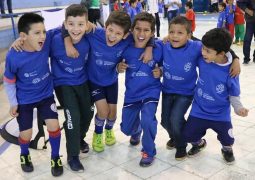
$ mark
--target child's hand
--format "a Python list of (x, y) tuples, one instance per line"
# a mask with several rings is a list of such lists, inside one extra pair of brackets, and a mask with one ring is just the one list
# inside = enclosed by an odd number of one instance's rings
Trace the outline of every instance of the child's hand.
[(244, 108), (240, 108), (237, 113), (237, 115), (242, 116), (240, 117), (244, 117), (248, 116), (248, 114), (249, 110), (243, 107)]
[(23, 50), (23, 45), (24, 41), (20, 38), (19, 38), (15, 40), (12, 44), (10, 48), (12, 48), (18, 52), (22, 52)]
[(94, 34), (96, 27), (97, 26), (89, 21), (88, 22), (87, 27), (86, 34), (90, 33), (92, 30)]
[(143, 52), (139, 59), (143, 61), (144, 64), (145, 62), (145, 64), (149, 62), (151, 59), (152, 61), (153, 56), (152, 53), (153, 47), (146, 47), (144, 53)]
[(170, 41), (169, 38), (169, 36), (165, 36), (162, 41), (163, 41), (164, 44)]
[(157, 63), (156, 62), (155, 68), (152, 70), (154, 78), (160, 78), (162, 74), (162, 72), (160, 68), (159, 68)]
[(14, 106), (10, 107), (10, 108), (9, 112), (12, 117), (18, 117), (19, 113), (17, 112), (18, 108), (17, 104), (16, 106)]
[(235, 77), (239, 75), (241, 71), (241, 69), (240, 64), (238, 59), (236, 59), (238, 58), (234, 59), (232, 64), (230, 68), (230, 72), (229, 72), (231, 77)]
[(79, 57), (79, 53), (74, 47), (71, 39), (69, 36), (64, 38), (64, 42), (66, 50), (66, 53), (68, 57), (74, 58), (78, 58)]
[(118, 63), (117, 68), (118, 73), (121, 73), (125, 72), (128, 67), (129, 66), (125, 63), (125, 59), (123, 59), (122, 62)]

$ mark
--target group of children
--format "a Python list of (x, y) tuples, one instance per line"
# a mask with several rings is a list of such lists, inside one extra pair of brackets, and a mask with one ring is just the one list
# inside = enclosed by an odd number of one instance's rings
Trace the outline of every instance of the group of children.
[[(201, 139), (209, 127), (215, 130), (222, 145), (222, 151), (224, 158), (227, 162), (234, 162), (232, 147), (234, 139), (231, 133), (232, 129), (230, 118), (230, 103), (234, 106), (235, 112), (241, 116), (247, 116), (248, 110), (243, 107), (239, 99), (240, 90), (238, 78), (231, 78), (229, 72), (232, 66), (239, 70), (239, 63), (234, 60), (235, 54), (229, 52), (232, 40), (230, 34), (223, 29), (214, 29), (207, 32), (203, 37), (202, 42), (190, 40), (192, 30), (190, 21), (180, 15), (171, 21), (169, 29), (168, 42), (152, 41), (155, 30), (155, 18), (147, 12), (143, 12), (136, 15), (132, 24), (128, 14), (121, 11), (112, 12), (106, 22), (105, 29), (96, 28), (94, 32), (85, 33), (89, 26), (87, 11), (84, 7), (74, 4), (67, 7), (64, 25), (67, 32), (56, 29), (45, 32), (42, 17), (36, 14), (30, 13), (23, 15), (18, 22), (18, 28), (23, 51), (19, 53), (12, 49), (8, 52), (6, 60), (6, 69), (4, 75), (4, 83), (11, 106), (10, 114), (17, 118), (20, 131), (19, 141), (21, 150), (21, 168), (26, 172), (33, 172), (33, 166), (28, 149), (32, 131), (32, 122), (33, 108), (37, 108), (45, 121), (49, 132), (52, 151), (51, 159), (51, 167), (53, 176), (59, 176), (64, 172), (59, 155), (60, 138), (61, 136), (53, 94), (54, 88), (58, 99), (64, 110), (66, 120), (64, 124), (66, 138), (67, 156), (67, 162), (72, 171), (83, 172), (84, 168), (79, 159), (80, 150), (88, 152), (88, 145), (84, 140), (93, 116), (92, 101), (96, 105), (95, 126), (92, 143), (93, 151), (102, 152), (105, 144), (110, 146), (116, 143), (113, 127), (117, 117), (118, 73), (126, 72), (125, 81), (126, 88), (122, 112), (121, 131), (130, 137), (130, 145), (138, 145), (142, 140), (142, 157), (139, 164), (143, 167), (149, 166), (153, 163), (156, 153), (155, 139), (157, 131), (157, 120), (155, 116), (160, 95), (162, 90), (162, 113), (161, 124), (167, 130), (170, 139), (167, 143), (168, 148), (176, 147), (175, 159), (182, 160), (187, 156), (186, 147), (189, 141), (193, 146), (188, 155), (193, 156), (206, 146), (206, 141)], [(192, 108), (187, 123), (184, 116), (192, 102)], [(51, 60), (51, 73), (49, 68), (48, 56)], [(76, 54), (75, 58), (68, 57), (69, 54)], [(199, 77), (195, 68), (199, 67)], [(159, 78), (163, 77), (162, 84)]]
[(233, 4), (233, 0), (227, 0), (227, 4), (223, 2), (219, 3), (218, 7), (219, 11), (218, 21), (217, 26), (217, 28), (226, 28), (230, 33), (233, 39), (235, 36), (234, 44), (241, 45), (243, 44), (245, 32), (244, 23), (245, 25), (244, 13), (239, 7)]

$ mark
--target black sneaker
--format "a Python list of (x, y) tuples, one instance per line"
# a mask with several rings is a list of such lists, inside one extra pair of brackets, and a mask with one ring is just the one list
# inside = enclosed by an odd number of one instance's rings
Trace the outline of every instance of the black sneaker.
[(202, 139), (202, 142), (198, 145), (193, 145), (192, 147), (188, 152), (188, 156), (191, 157), (196, 155), (197, 154), (206, 147), (207, 144), (205, 139)]
[(63, 174), (63, 167), (62, 162), (60, 158), (61, 157), (58, 157), (51, 159), (51, 171), (52, 175), (56, 177), (57, 176), (59, 176)]
[(166, 147), (166, 148), (170, 150), (175, 148), (175, 143), (173, 139), (172, 138), (167, 142)]
[(73, 156), (69, 158), (68, 159), (68, 164), (71, 170), (77, 172), (84, 172), (84, 168), (80, 161), (78, 156)]
[(187, 156), (186, 148), (179, 148), (181, 149), (176, 149), (175, 159), (178, 161), (180, 161), (184, 160)]
[(233, 164), (235, 162), (235, 158), (232, 150), (229, 151), (222, 149), (221, 150), (223, 157), (223, 158), (227, 164)]
[(20, 155), (20, 157), (21, 167), (24, 172), (32, 172), (34, 169), (31, 159), (30, 155), (29, 154), (27, 155)]
[(89, 145), (86, 141), (82, 140), (81, 139), (80, 146), (80, 151), (83, 153), (88, 153), (89, 151)]
[(133, 146), (135, 146), (139, 144), (140, 143), (140, 139), (141, 135), (141, 134), (134, 136), (132, 136), (130, 138), (130, 144)]

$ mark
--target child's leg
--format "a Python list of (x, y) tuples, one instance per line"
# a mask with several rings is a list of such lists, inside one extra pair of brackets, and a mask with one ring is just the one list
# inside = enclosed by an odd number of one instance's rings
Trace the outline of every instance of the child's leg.
[(186, 122), (185, 118), (184, 117), (193, 99), (193, 97), (192, 96), (188, 96), (174, 95), (174, 102), (171, 109), (170, 121), (171, 123), (171, 130), (173, 134), (173, 136), (175, 140), (175, 145), (177, 150), (175, 156), (175, 157), (177, 160), (181, 160), (185, 158), (187, 154), (186, 153), (186, 148), (187, 144), (184, 139), (182, 132), (184, 126)]
[(158, 102), (155, 100), (153, 101), (144, 102), (141, 111), (141, 126), (143, 131), (142, 142), (143, 147), (142, 151), (147, 154), (148, 154), (149, 157), (153, 157), (157, 154), (156, 153), (155, 143), (154, 143), (157, 131), (157, 120), (155, 114), (156, 114)]
[(239, 41), (240, 36), (239, 35), (239, 25), (235, 25), (235, 39), (234, 43), (238, 43)]
[(245, 29), (244, 24), (240, 24), (239, 26), (240, 40), (242, 43), (244, 41)]
[(173, 134), (171, 130), (170, 114), (174, 99), (170, 94), (162, 93), (162, 102), (161, 119), (161, 124), (163, 127), (168, 133), (170, 139), (174, 140)]
[(222, 150), (223, 157), (226, 162), (230, 164), (234, 162), (235, 160), (235, 158), (233, 154), (232, 146), (234, 143), (234, 138), (232, 130), (233, 130), (232, 123), (230, 122), (215, 122), (213, 127), (212, 128), (217, 134), (217, 139), (221, 142), (222, 146), (221, 152)]
[(232, 37), (233, 39), (234, 37), (234, 24), (228, 24), (228, 29)]

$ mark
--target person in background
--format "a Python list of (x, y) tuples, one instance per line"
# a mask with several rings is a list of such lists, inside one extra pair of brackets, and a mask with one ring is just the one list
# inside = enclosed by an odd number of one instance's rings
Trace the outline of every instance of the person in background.
[(230, 33), (233, 39), (234, 37), (234, 14), (236, 9), (236, 5), (233, 4), (233, 0), (228, 0), (227, 2), (226, 11), (225, 9), (226, 13), (226, 27)]
[[(250, 50), (251, 42), (255, 32), (255, 1), (247, 0), (241, 0), (237, 1), (237, 6), (241, 8), (245, 13), (246, 28), (245, 33), (244, 39), (243, 50), (244, 57), (243, 64), (248, 64), (250, 60)], [(253, 61), (255, 64), (255, 51), (253, 54)]]
[[(12, 14), (13, 13), (12, 8), (12, 0), (7, 0), (5, 1), (7, 1), (7, 5), (9, 14)], [(5, 0), (1, 0), (0, 0), (0, 4), (1, 14), (3, 15), (7, 14), (5, 13), (5, 9), (4, 2)], [(17, 15), (14, 15), (15, 18)], [(2, 16), (4, 17), (6, 16)]]
[(226, 15), (225, 11), (226, 5), (224, 2), (220, 2), (222, 3), (219, 3), (218, 9), (219, 7), (219, 13), (217, 25), (217, 28), (225, 28), (226, 26)]
[(243, 45), (244, 38), (245, 28), (244, 26), (245, 22), (243, 9), (242, 11), (237, 5), (236, 7), (235, 16), (234, 20), (235, 24), (235, 39), (234, 44), (241, 45)]
[(182, 4), (181, 0), (165, 0), (165, 5), (167, 9), (168, 7), (167, 12), (168, 22), (168, 26), (170, 25), (170, 21), (175, 17), (178, 15), (179, 15), (179, 10), (182, 6)]
[(129, 0), (129, 5), (130, 5), (128, 9), (128, 13), (131, 19), (131, 21), (132, 23), (134, 19), (137, 14), (138, 14), (137, 11), (136, 6), (137, 8), (137, 0)]
[(138, 0), (137, 3), (136, 9), (137, 13), (138, 14), (142, 12), (143, 10), (142, 1), (144, 0)]
[(195, 30), (196, 25), (195, 22), (195, 14), (192, 8), (193, 6), (192, 2), (188, 1), (190, 2), (186, 2), (185, 7), (186, 13), (185, 15), (187, 19), (191, 22), (191, 33), (192, 37), (190, 38), (193, 38), (193, 34)]
[(154, 16), (156, 21), (156, 29), (157, 37), (160, 37), (160, 22), (158, 10), (159, 10), (158, 4), (158, 0), (149, 0), (147, 1), (148, 5), (148, 12)]
[(119, 9), (119, 5), (118, 0), (115, 0), (114, 5), (114, 11), (118, 11)]

